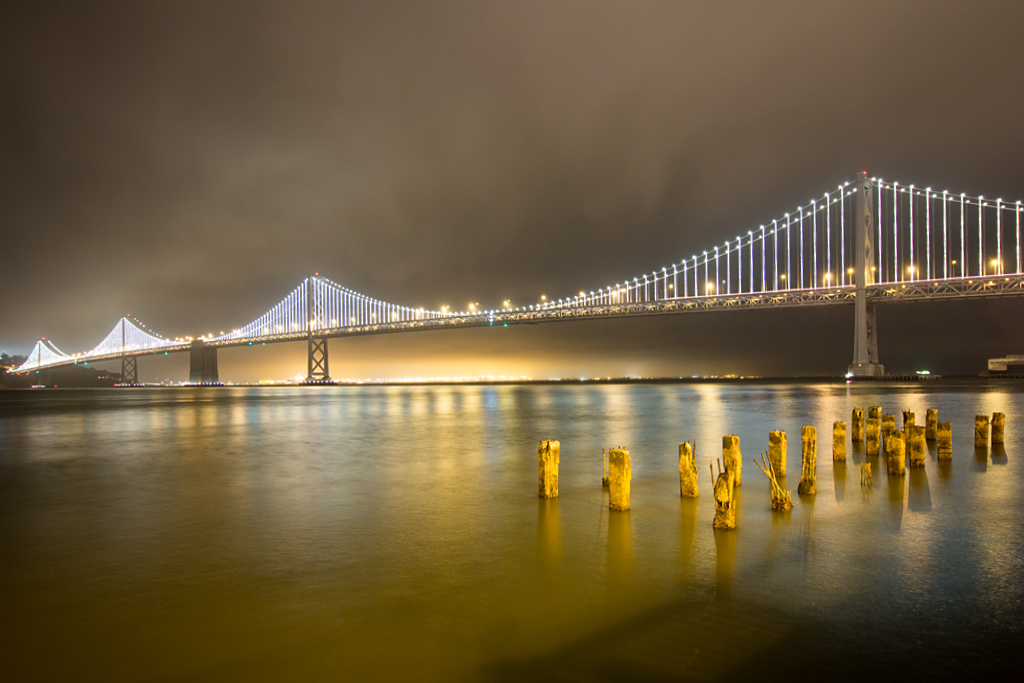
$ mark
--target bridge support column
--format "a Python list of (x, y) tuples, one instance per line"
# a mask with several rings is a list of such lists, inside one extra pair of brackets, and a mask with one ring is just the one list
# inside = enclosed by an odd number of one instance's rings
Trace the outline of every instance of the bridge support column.
[(857, 177), (854, 199), (854, 240), (853, 244), (855, 279), (855, 328), (853, 361), (848, 368), (848, 376), (877, 377), (884, 375), (884, 367), (879, 361), (877, 342), (877, 329), (874, 303), (868, 302), (866, 286), (875, 282), (875, 273), (871, 268), (875, 260), (872, 237), (875, 230), (870, 198), (871, 188), (871, 180), (864, 174)]
[(308, 347), (307, 382), (330, 382), (329, 368), (328, 341), (326, 337), (320, 338), (308, 337)]
[(192, 342), (190, 352), (190, 370), (189, 383), (194, 384), (219, 384), (219, 375), (217, 361), (217, 348), (206, 346), (202, 339), (197, 339)]
[(306, 277), (305, 284), (306, 314), (308, 347), (306, 383), (330, 383), (329, 369), (328, 338), (314, 336), (314, 326), (322, 326), (324, 320), (318, 320), (318, 313), (322, 319), (327, 317), (319, 303), (318, 293), (322, 290), (318, 274)]
[(121, 383), (128, 384), (138, 384), (137, 357), (133, 356), (122, 355), (122, 360)]

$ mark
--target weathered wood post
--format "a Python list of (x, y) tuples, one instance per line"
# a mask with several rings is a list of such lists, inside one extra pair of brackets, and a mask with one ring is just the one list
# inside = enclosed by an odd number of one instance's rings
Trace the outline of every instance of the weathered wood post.
[(880, 406), (870, 406), (868, 410), (868, 419), (874, 418), (880, 420), (882, 416), (882, 410)]
[(734, 486), (741, 486), (741, 477), (742, 463), (740, 447), (740, 438), (736, 435), (728, 435), (723, 437), (723, 463), (727, 472), (734, 478)]
[(711, 467), (713, 482), (713, 491), (716, 509), (712, 528), (729, 529), (734, 529), (736, 525), (736, 513), (734, 497), (734, 476), (727, 471), (723, 469), (719, 461), (719, 473), (716, 479), (714, 475), (714, 466)]
[(539, 480), (539, 494), (541, 498), (558, 498), (558, 475), (560, 442), (556, 440), (541, 440), (538, 452)]
[(697, 469), (695, 461), (695, 450), (693, 442), (684, 442), (679, 444), (679, 459), (680, 489), (681, 497), (698, 497), (699, 493), (698, 488), (698, 478)]
[(867, 456), (878, 456), (880, 445), (880, 420), (877, 418), (868, 418), (866, 422), (866, 438), (865, 445)]
[(854, 443), (860, 443), (864, 441), (865, 437), (865, 419), (863, 409), (854, 408), (852, 412), (851, 423), (851, 441)]
[(768, 460), (766, 454), (762, 453), (760, 462), (755, 457), (754, 462), (769, 479), (771, 488), (772, 509), (775, 511), (788, 511), (792, 509), (793, 505), (790, 491), (782, 489), (779, 483), (774, 469)]
[(887, 414), (882, 416), (881, 433), (883, 441), (887, 438), (888, 434), (896, 430), (895, 415), (893, 414)]
[(928, 408), (926, 414), (926, 423), (925, 427), (926, 431), (925, 436), (926, 440), (930, 442), (937, 440), (937, 426), (938, 422), (937, 417), (937, 409)]
[(816, 428), (812, 426), (803, 426), (801, 431), (802, 445), (802, 467), (801, 480), (798, 487), (798, 493), (806, 495), (814, 495), (816, 491)]
[(842, 421), (836, 421), (833, 425), (833, 433), (832, 448), (834, 461), (846, 461), (846, 438), (847, 432), (846, 423)]
[(986, 415), (977, 415), (975, 419), (975, 448), (984, 448), (989, 446), (989, 417)]
[(908, 427), (916, 424), (916, 420), (915, 413), (911, 411), (907, 410), (902, 410), (903, 422), (903, 430), (906, 434)]
[(952, 456), (952, 447), (951, 426), (951, 422), (942, 422), (937, 424), (937, 454), (939, 460), (951, 460)]
[(610, 449), (609, 456), (609, 506), (611, 510), (625, 511), (630, 509), (631, 462), (629, 452), (623, 448)]
[(903, 432), (899, 430), (893, 430), (886, 438), (887, 470), (890, 475), (903, 475), (905, 471), (905, 437)]
[(909, 444), (910, 456), (910, 467), (924, 467), (927, 453), (927, 446), (925, 436), (925, 428), (914, 424), (910, 424), (907, 433), (907, 439)]
[(784, 478), (786, 474), (787, 448), (787, 438), (784, 430), (777, 430), (769, 432), (769, 445), (768, 458), (774, 471), (776, 476)]
[(991, 443), (994, 445), (1004, 443), (1005, 419), (1005, 414), (1001, 412), (995, 412), (992, 417), (991, 424)]

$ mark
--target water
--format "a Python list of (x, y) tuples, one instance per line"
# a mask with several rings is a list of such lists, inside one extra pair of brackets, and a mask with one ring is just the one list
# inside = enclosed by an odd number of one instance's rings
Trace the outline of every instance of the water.
[[(1014, 672), (1024, 619), (1024, 470), (1024, 399), (1013, 387), (966, 384), (870, 385), (642, 385), (251, 388), (2, 392), (0, 402), (0, 654), (9, 680), (579, 680), (751, 678), (786, 681), (813, 673), (850, 680), (902, 671), (929, 681)], [(932, 444), (926, 468), (890, 479), (876, 465), (872, 489), (859, 486), (862, 452), (852, 448), (845, 466), (831, 461), (831, 422), (869, 405), (915, 410), (920, 425), (929, 406), (953, 424), (953, 464), (940, 467)], [(708, 462), (721, 454), (721, 435), (739, 434), (745, 458), (736, 532), (715, 532)], [(788, 515), (770, 512), (768, 481), (751, 462), (773, 428), (789, 435), (788, 482), (798, 503)], [(629, 447), (633, 471), (632, 511), (610, 514), (601, 484), (601, 448)], [(560, 498), (538, 500), (536, 450), (540, 438), (561, 439)], [(818, 427), (818, 495), (798, 497), (800, 426)], [(1007, 414), (1006, 450), (974, 451), (973, 416), (998, 410)], [(698, 500), (679, 500), (677, 442), (696, 440), (701, 492)]]

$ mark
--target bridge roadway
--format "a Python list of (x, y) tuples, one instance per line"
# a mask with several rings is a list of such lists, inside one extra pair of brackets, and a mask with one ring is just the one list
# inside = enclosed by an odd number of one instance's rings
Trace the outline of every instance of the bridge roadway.
[[(274, 343), (305, 341), (311, 336), (320, 340), (391, 333), (518, 324), (524, 324), (708, 312), (761, 308), (784, 308), (854, 304), (856, 287), (849, 285), (840, 287), (684, 297), (583, 307), (551, 307), (538, 310), (499, 311), (477, 315), (457, 315), (441, 318), (308, 330), (249, 338), (238, 338), (203, 341), (205, 347), (218, 348)], [(1024, 273), (959, 279), (921, 280), (866, 286), (868, 302), (879, 304), (968, 299), (990, 297), (1024, 296)], [(121, 352), (87, 358), (89, 363), (120, 360), (124, 357), (138, 357), (190, 351), (191, 342), (158, 349)], [(72, 358), (67, 361), (45, 366), (49, 368), (71, 366), (85, 359)]]

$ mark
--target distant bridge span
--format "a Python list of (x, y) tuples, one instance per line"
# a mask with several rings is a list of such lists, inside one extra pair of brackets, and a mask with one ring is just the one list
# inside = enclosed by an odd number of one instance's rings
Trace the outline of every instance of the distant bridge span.
[(122, 360), (122, 379), (127, 383), (138, 382), (137, 361), (140, 356), (190, 351), (190, 382), (203, 383), (219, 382), (216, 357), (217, 348), (307, 340), (309, 381), (330, 381), (327, 339), (412, 331), (704, 312), (737, 309), (848, 305), (855, 306), (854, 357), (848, 372), (855, 376), (879, 376), (885, 372), (878, 358), (874, 311), (877, 304), (1024, 295), (1020, 227), (1023, 205), (894, 183), (861, 175), (782, 217), (671, 266), (596, 290), (582, 291), (571, 297), (524, 306), (478, 311), (430, 310), (400, 306), (362, 295), (318, 275), (308, 276), (284, 299), (250, 324), (219, 336), (166, 339), (125, 316), (92, 351), (68, 355), (43, 338), (17, 372), (26, 373), (84, 363)]

